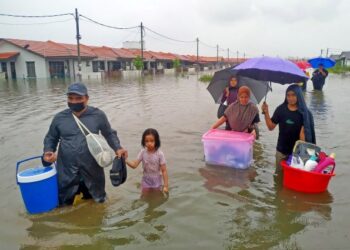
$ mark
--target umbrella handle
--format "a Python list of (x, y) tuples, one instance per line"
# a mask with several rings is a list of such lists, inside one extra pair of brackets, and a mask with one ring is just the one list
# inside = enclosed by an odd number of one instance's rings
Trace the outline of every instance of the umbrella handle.
[[(270, 81), (268, 86), (267, 84), (267, 88), (266, 93), (264, 100), (264, 103), (266, 103), (267, 96), (268, 92), (269, 86), (271, 86), (271, 82)], [(265, 113), (266, 112), (262, 111), (262, 114), (265, 115)]]

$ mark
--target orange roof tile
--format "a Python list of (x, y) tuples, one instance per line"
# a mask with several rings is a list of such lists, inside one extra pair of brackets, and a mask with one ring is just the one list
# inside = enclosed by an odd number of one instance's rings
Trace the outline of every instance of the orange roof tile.
[(118, 56), (118, 58), (131, 59), (132, 59), (136, 58), (135, 54), (134, 54), (130, 51), (128, 49), (122, 48), (111, 48), (115, 54), (116, 53)]
[(246, 58), (228, 58), (230, 59), (224, 58), (224, 62), (229, 63), (241, 63), (247, 60)]
[(172, 54), (173, 53), (158, 52), (150, 51), (146, 51), (150, 54), (156, 59), (161, 60), (173, 60), (177, 59), (176, 55)]
[[(9, 39), (0, 39), (7, 41), (15, 45), (26, 49), (43, 57), (77, 57), (77, 49), (76, 44), (59, 43), (52, 41), (35, 41), (31, 40)], [(81, 58), (103, 58), (109, 60), (115, 60), (119, 58), (133, 59), (134, 58), (141, 55), (141, 49), (112, 48), (105, 46), (89, 46), (81, 44), (80, 48)], [(173, 60), (177, 58), (182, 61), (197, 62), (197, 55), (182, 55), (166, 52), (144, 51), (143, 55), (145, 60), (151, 61), (158, 60)], [(199, 63), (216, 63), (217, 59), (216, 57), (198, 56)], [(237, 58), (232, 58), (228, 59), (223, 57), (219, 57), (219, 62), (228, 62), (235, 63), (237, 62)], [(242, 58), (238, 59), (239, 64), (247, 59)]]
[(218, 60), (218, 62), (222, 62), (223, 61), (223, 57), (214, 57), (200, 56), (199, 59), (200, 62), (205, 63), (216, 63)]
[[(89, 46), (82, 44), (80, 44), (80, 56), (83, 57), (96, 57), (96, 55)], [(71, 52), (72, 56), (77, 56), (77, 45), (75, 44), (55, 43), (67, 49)]]
[(107, 59), (112, 60), (116, 60), (116, 59), (118, 56), (112, 49), (104, 46), (100, 47), (93, 46), (89, 46), (93, 53), (99, 58)]
[(176, 58), (177, 58), (181, 61), (192, 61), (192, 58), (188, 56), (184, 55), (175, 54)]
[(19, 55), (19, 52), (3, 52), (5, 53), (0, 53), (0, 60), (6, 60), (16, 56)]
[[(23, 48), (41, 56), (46, 57), (77, 57), (77, 50), (76, 45), (70, 44), (58, 43), (51, 41), (44, 41), (46, 42), (40, 41), (27, 40), (13, 39), (3, 39), (15, 45)], [(89, 47), (82, 45), (80, 47), (81, 53), (81, 57), (96, 57)]]
[[(145, 52), (144, 50), (143, 55), (144, 60), (153, 61), (155, 59), (153, 55), (146, 51)], [(124, 50), (128, 50), (129, 51), (135, 56), (141, 56), (141, 50), (139, 49), (125, 49), (124, 47)]]

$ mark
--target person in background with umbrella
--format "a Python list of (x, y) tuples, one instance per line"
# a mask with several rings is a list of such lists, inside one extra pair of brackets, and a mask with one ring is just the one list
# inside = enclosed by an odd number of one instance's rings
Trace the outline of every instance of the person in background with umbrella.
[[(230, 78), (229, 85), (224, 89), (221, 100), (221, 104), (222, 106), (225, 102), (226, 100), (227, 105), (226, 107), (233, 103), (237, 100), (238, 90), (238, 82), (236, 77), (234, 76)], [(230, 130), (230, 126), (227, 120), (226, 122), (226, 130)], [(223, 111), (224, 113), (224, 110)]]
[(234, 76), (230, 79), (229, 84), (225, 89), (222, 96), (221, 103), (223, 103), (226, 101), (228, 106), (232, 103), (236, 101), (237, 99), (238, 92), (238, 88), (237, 84), (238, 82), (236, 77)]
[(267, 127), (270, 131), (274, 130), (277, 125), (279, 125), (279, 133), (276, 151), (276, 166), (280, 168), (280, 162), (288, 157), (292, 153), (294, 145), (297, 140), (303, 140), (315, 144), (316, 140), (314, 128), (314, 122), (312, 114), (307, 107), (301, 89), (298, 85), (290, 85), (287, 89), (284, 103), (278, 106), (271, 119), (269, 112), (268, 104), (264, 102), (261, 109), (263, 110)]
[(229, 105), (224, 114), (212, 127), (212, 129), (215, 129), (222, 125), (226, 121), (229, 123), (231, 130), (239, 132), (245, 132), (253, 134), (256, 138), (257, 134), (255, 128), (256, 123), (260, 122), (259, 113), (258, 109), (254, 103), (250, 102), (250, 98), (251, 92), (249, 88), (245, 86), (241, 86), (238, 91), (238, 100), (233, 103)]
[(326, 79), (328, 75), (328, 71), (324, 68), (323, 64), (319, 64), (319, 65), (318, 69), (313, 72), (313, 75), (311, 79), (313, 83), (314, 89), (317, 90), (322, 90), (325, 83), (325, 79)]

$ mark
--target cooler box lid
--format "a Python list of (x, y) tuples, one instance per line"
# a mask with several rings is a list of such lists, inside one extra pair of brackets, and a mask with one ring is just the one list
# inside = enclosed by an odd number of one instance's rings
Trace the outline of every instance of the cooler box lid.
[(30, 168), (18, 173), (17, 176), (19, 184), (20, 183), (27, 183), (39, 181), (49, 178), (55, 175), (57, 172), (55, 167), (47, 167), (39, 166), (41, 167)]

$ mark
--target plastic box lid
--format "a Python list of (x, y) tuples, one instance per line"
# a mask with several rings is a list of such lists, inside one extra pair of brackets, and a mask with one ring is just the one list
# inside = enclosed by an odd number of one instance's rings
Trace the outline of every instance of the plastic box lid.
[(239, 141), (252, 142), (255, 140), (254, 136), (248, 133), (232, 131), (217, 129), (211, 129), (205, 133), (202, 137), (202, 140), (206, 140), (233, 141)]
[(41, 167), (30, 168), (18, 173), (17, 176), (19, 184), (20, 183), (29, 183), (43, 180), (51, 177), (55, 175), (57, 172), (55, 167), (47, 167), (39, 166)]

